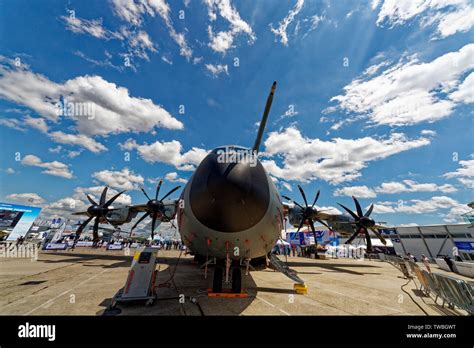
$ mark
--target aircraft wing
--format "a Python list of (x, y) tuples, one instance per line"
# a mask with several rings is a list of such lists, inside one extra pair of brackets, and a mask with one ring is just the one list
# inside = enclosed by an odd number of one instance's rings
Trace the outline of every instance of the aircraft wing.
[(86, 212), (88, 211), (85, 211), (81, 212), (75, 212), (70, 215), (81, 215), (88, 216), (90, 215)]
[(332, 214), (326, 213), (322, 211), (318, 211), (317, 216), (318, 214), (319, 219), (327, 221), (333, 221), (337, 220), (338, 214)]
[(136, 205), (128, 206), (130, 210), (138, 212), (145, 212), (147, 207), (147, 205), (145, 204), (138, 204), (140, 205)]
[[(169, 213), (168, 212), (172, 213), (171, 216), (168, 214), (166, 214), (168, 217), (174, 216), (176, 211), (176, 207), (178, 203), (178, 199), (174, 200), (168, 200), (164, 201), (165, 212)], [(147, 204), (145, 203), (146, 204), (141, 204), (129, 206), (128, 207), (131, 211), (138, 212), (146, 212), (147, 210)]]

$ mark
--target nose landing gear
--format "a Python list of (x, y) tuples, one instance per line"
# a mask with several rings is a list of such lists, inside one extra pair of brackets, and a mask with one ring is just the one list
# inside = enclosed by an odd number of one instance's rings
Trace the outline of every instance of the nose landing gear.
[[(223, 283), (224, 277), (225, 266), (218, 263), (214, 268), (213, 283), (212, 289), (209, 289), (208, 296), (215, 297), (242, 298), (249, 296), (244, 292), (242, 292), (242, 274), (240, 266), (238, 262), (237, 262), (232, 265), (231, 270), (231, 276), (227, 283)], [(223, 284), (230, 284), (230, 288), (223, 288)]]

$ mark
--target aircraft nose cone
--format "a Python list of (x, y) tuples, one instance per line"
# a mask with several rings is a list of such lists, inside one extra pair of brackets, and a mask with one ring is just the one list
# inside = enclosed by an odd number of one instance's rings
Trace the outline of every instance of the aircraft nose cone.
[(87, 211), (91, 216), (99, 216), (104, 215), (107, 213), (107, 209), (102, 208), (102, 207), (97, 205), (93, 205), (88, 208)]
[(190, 190), (190, 204), (194, 215), (202, 224), (211, 229), (222, 232), (236, 232), (249, 229), (260, 221), (266, 213), (269, 203), (269, 188), (266, 174), (260, 162), (252, 163), (232, 163), (219, 161), (216, 153), (210, 153), (202, 162), (194, 173)]
[(373, 227), (375, 225), (375, 221), (369, 218), (365, 217), (364, 216), (361, 220), (362, 225), (368, 228)]

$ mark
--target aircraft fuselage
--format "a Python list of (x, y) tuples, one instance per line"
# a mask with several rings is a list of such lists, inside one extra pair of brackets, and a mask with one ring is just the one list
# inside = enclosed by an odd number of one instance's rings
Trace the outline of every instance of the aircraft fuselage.
[(279, 194), (273, 182), (256, 156), (251, 158), (252, 153), (249, 149), (233, 146), (214, 149), (210, 152), (200, 164), (182, 192), (177, 209), (177, 215), (179, 230), (184, 243), (194, 254), (222, 259), (228, 257), (233, 260), (250, 259), (265, 256), (272, 248), (280, 237), (283, 224), (283, 208)]

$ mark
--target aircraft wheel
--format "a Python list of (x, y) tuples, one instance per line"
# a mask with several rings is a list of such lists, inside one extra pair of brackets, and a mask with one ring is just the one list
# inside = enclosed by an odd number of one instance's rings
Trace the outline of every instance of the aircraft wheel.
[(232, 271), (232, 292), (235, 293), (241, 293), (241, 270), (239, 267), (235, 267)]
[(213, 283), (213, 287), (212, 291), (215, 293), (221, 293), (222, 291), (223, 271), (224, 270), (220, 267), (216, 266), (214, 269)]

